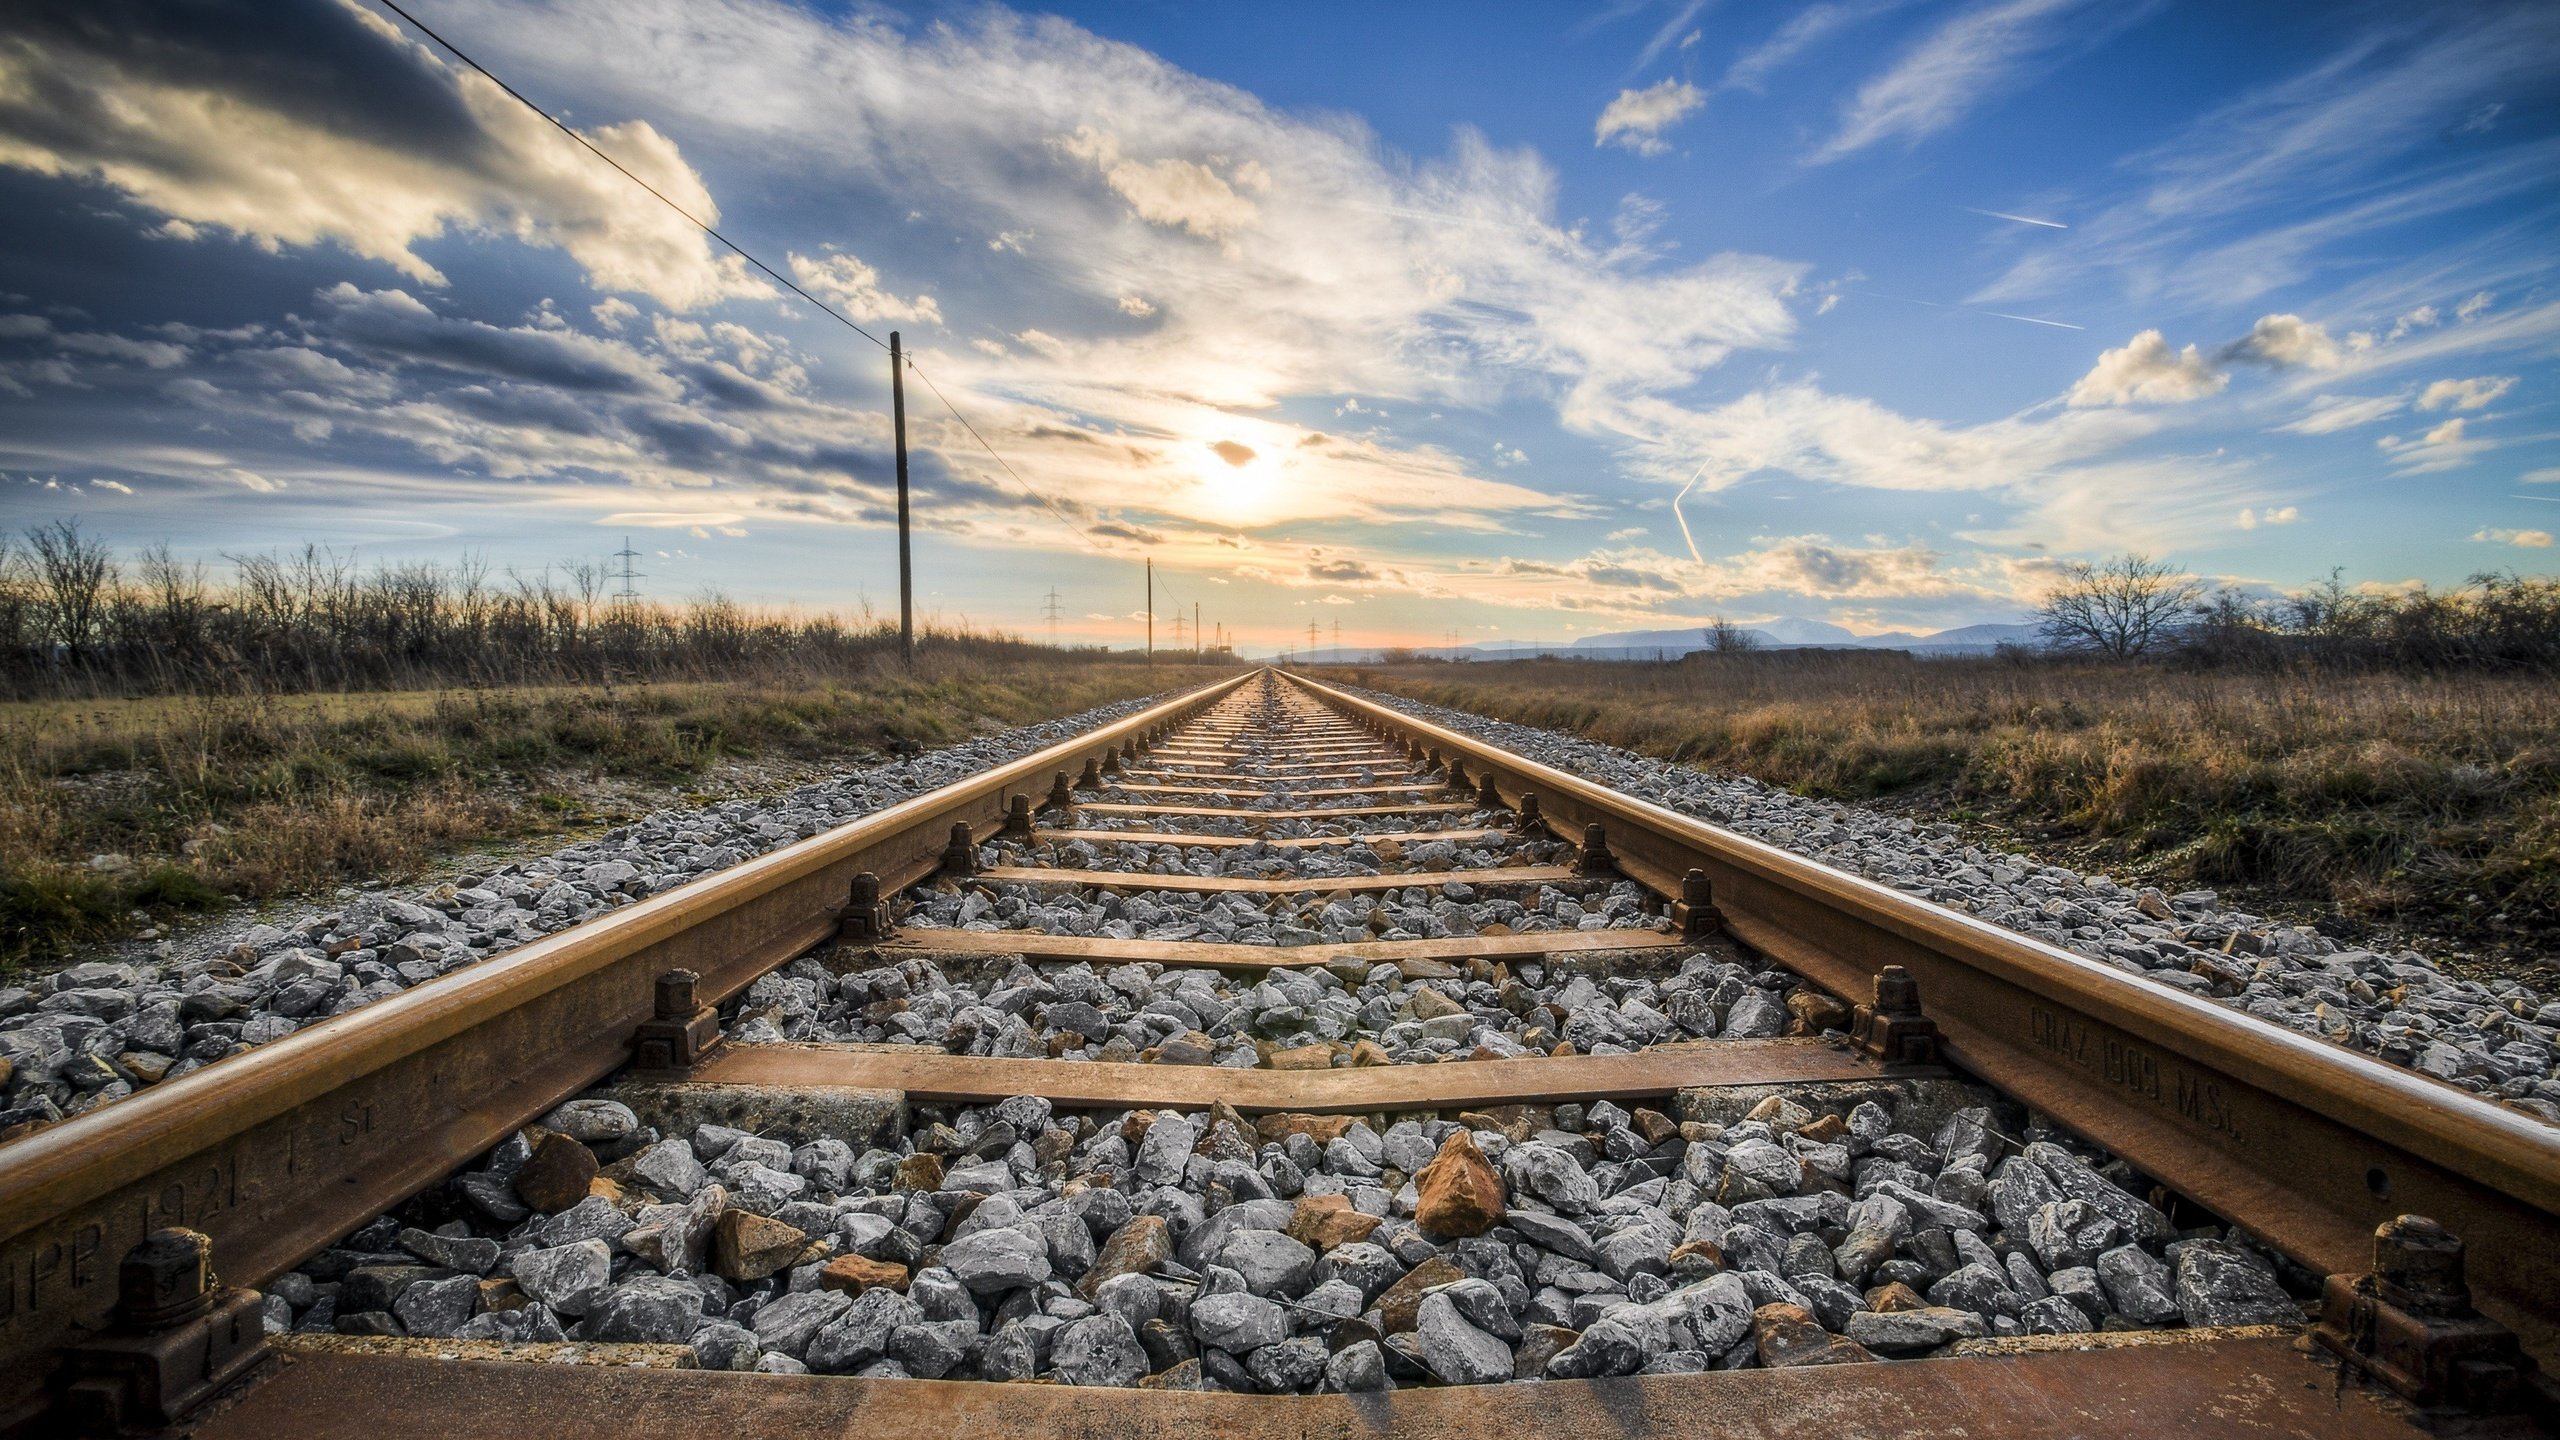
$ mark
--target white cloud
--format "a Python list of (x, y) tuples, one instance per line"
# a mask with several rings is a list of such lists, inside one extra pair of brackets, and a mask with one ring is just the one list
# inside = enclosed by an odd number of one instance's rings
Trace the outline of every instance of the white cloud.
[[(268, 248), (332, 243), (387, 265), (417, 284), (444, 283), (417, 246), (459, 229), (565, 250), (599, 289), (647, 294), (670, 308), (688, 309), (731, 296), (770, 293), (734, 257), (716, 258), (698, 230), (476, 74), (458, 73), (380, 18), (349, 3), (304, 7), (295, 22), (320, 32), (296, 37), (336, 67), (316, 79), (197, 46), (126, 47), (111, 27), (29, 18), (0, 57), (0, 164), (104, 184), (169, 219), (161, 233), (181, 242), (220, 229)], [(643, 120), (583, 130), (596, 146), (705, 222), (717, 222), (718, 206), (670, 139)]]
[(788, 267), (797, 283), (817, 297), (831, 303), (854, 320), (918, 322), (938, 325), (943, 322), (939, 305), (931, 295), (920, 294), (904, 300), (882, 289), (877, 270), (849, 253), (834, 253), (815, 258), (794, 253), (788, 254)]
[(135, 493), (132, 487), (116, 480), (103, 478), (98, 478), (90, 482), (94, 487), (129, 496)]
[(2474, 532), (2470, 538), (2473, 542), (2506, 545), (2519, 548), (2542, 549), (2550, 548), (2555, 544), (2552, 532), (2537, 529), (2484, 528)]
[(2466, 419), (2457, 417), (2444, 421), (2413, 441), (2394, 435), (2383, 436), (2375, 443), (2398, 467), (2408, 473), (2427, 473), (2456, 468), (2476, 455), (2493, 447), (2493, 443), (2466, 437)]
[(1706, 104), (1706, 94), (1696, 86), (1675, 78), (1668, 78), (1643, 89), (1625, 88), (1604, 108), (1595, 125), (1595, 146), (1614, 143), (1639, 154), (1651, 156), (1666, 153), (1670, 147), (1661, 135)]
[(2236, 523), (2242, 530), (2253, 530), (2262, 525), (2277, 526), (2293, 523), (2299, 519), (2299, 509), (2295, 505), (2282, 507), (2244, 508), (2239, 512)]
[(1239, 193), (1238, 184), (1249, 190), (1268, 188), (1267, 172), (1251, 162), (1232, 168), (1232, 180), (1201, 162), (1177, 156), (1145, 161), (1123, 158), (1119, 135), (1082, 125), (1076, 131), (1051, 142), (1062, 154), (1094, 164), (1112, 190), (1120, 195), (1140, 218), (1157, 225), (1180, 228), (1207, 239), (1224, 239), (1251, 225), (1260, 212), (1254, 202)]
[(2373, 422), (2400, 412), (2404, 407), (2404, 399), (2395, 396), (2365, 397), (2322, 394), (2316, 397), (2312, 409), (2300, 418), (2275, 428), (2285, 432), (2308, 435), (2324, 435)]
[(1810, 157), (1815, 164), (1832, 161), (1893, 137), (1917, 141), (1947, 129), (2005, 84), (2015, 72), (2066, 37), (2060, 22), (2085, 0), (1999, 0), (1954, 17), (1904, 54), (1892, 67), (1869, 80), (1843, 109), (1836, 133)]
[(1119, 296), (1116, 303), (1119, 310), (1123, 313), (1136, 318), (1146, 318), (1156, 314), (1156, 307), (1144, 297), (1133, 293)]
[(2457, 320), (2467, 323), (2474, 320), (2494, 305), (2496, 297), (2491, 291), (2480, 291), (2466, 299), (2457, 309)]
[(2260, 317), (2249, 334), (2223, 347), (2216, 358), (2224, 363), (2256, 363), (2278, 368), (2336, 369), (2345, 362), (2345, 352), (2323, 326), (2292, 314), (2272, 314)]
[(2113, 405), (2184, 403), (2216, 394), (2228, 384), (2228, 377), (2211, 367), (2194, 344), (2173, 351), (2158, 329), (2141, 331), (2125, 346), (2103, 351), (2096, 365), (2068, 391), (2067, 402), (2074, 407)]
[(2504, 395), (2518, 383), (2516, 376), (2440, 379), (2429, 384), (2420, 394), (2417, 403), (2421, 410), (2433, 411), (2451, 408), (2470, 412), (2483, 409)]

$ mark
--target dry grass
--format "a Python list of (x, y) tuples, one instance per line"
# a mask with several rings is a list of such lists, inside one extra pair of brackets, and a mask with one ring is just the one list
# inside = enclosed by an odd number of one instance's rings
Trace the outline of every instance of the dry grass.
[[(754, 678), (704, 682), (268, 696), (219, 695), (0, 704), (0, 972), (46, 963), (231, 897), (263, 901), (355, 882), (411, 878), (440, 855), (618, 819), (592, 803), (599, 782), (662, 803), (727, 761), (834, 763), (875, 755), (896, 740), (932, 745), (1204, 680), (1212, 672), (1091, 655), (949, 641), (925, 649), (912, 673), (884, 656), (846, 667), (781, 666)], [(124, 856), (120, 869), (93, 868), (97, 855)]]
[(1893, 805), (2010, 834), (2040, 850), (2174, 884), (2214, 884), (2265, 904), (2334, 912), (2352, 924), (2403, 926), (2519, 963), (2549, 962), (2560, 928), (2560, 675), (2196, 672), (2135, 665), (1780, 654), (1699, 657), (1677, 664), (1518, 663), (1381, 667), (1365, 683), (1418, 699), (1577, 734), (1696, 766), (1738, 772), (1809, 795)]

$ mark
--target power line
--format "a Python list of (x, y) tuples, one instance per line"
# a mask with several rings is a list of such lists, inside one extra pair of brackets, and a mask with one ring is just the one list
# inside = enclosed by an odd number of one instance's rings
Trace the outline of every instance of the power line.
[(630, 538), (626, 534), (622, 548), (611, 556), (622, 563), (612, 577), (620, 582), (620, 587), (614, 596), (616, 603), (622, 605), (636, 605), (639, 598), (635, 583), (638, 578), (645, 577), (634, 569), (633, 563), (641, 554), (630, 546)]
[(1050, 645), (1054, 648), (1057, 645), (1061, 600), (1053, 585), (1047, 593), (1042, 608), (1047, 620)]
[[(464, 64), (692, 224), (784, 288), (882, 349), (890, 345), (826, 301), (821, 300), (644, 180), (564, 122), (495, 75), (394, 0), (378, 0), (384, 6)], [(927, 384), (938, 400), (1023, 491), (1039, 501), (1086, 546), (1107, 557), (1109, 552), (1094, 542), (1090, 534), (1070, 519), (1050, 498), (1023, 479), (965, 415), (942, 393), (927, 374), (908, 357), (905, 365)]]

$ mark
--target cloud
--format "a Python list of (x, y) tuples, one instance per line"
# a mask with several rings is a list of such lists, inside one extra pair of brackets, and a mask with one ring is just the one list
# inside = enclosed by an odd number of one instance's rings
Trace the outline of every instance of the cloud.
[(2416, 403), (2421, 410), (2434, 411), (2450, 408), (2466, 411), (2483, 409), (2504, 395), (2518, 383), (2517, 376), (2439, 379), (2426, 386)]
[(2345, 354), (2324, 327), (2291, 314), (2273, 314), (2261, 317), (2247, 335), (2222, 347), (2215, 358), (2222, 363), (2251, 363), (2277, 368), (2335, 369), (2344, 363)]
[(2244, 508), (2239, 512), (2236, 522), (2239, 529), (2252, 530), (2262, 525), (2277, 526), (2293, 523), (2299, 519), (2299, 509), (2295, 505), (2282, 507)]
[(1232, 181), (1204, 163), (1176, 156), (1143, 162), (1122, 157), (1120, 136), (1081, 125), (1074, 133), (1052, 141), (1061, 154), (1093, 164), (1113, 191), (1120, 195), (1140, 218), (1160, 226), (1177, 227), (1207, 239), (1224, 239), (1252, 224), (1259, 212), (1257, 206), (1238, 192), (1238, 183), (1249, 189), (1268, 188), (1268, 174), (1251, 161), (1231, 168)]
[(2206, 361), (2194, 344), (2172, 351), (2159, 329), (2141, 331), (2125, 346), (2103, 351), (2096, 365), (2069, 390), (2066, 402), (2075, 407), (2111, 405), (2182, 403), (2204, 398), (2223, 390), (2229, 379)]
[(877, 270), (848, 252), (811, 257), (790, 253), (787, 266), (801, 286), (855, 320), (902, 321), (942, 324), (942, 313), (931, 295), (920, 294), (911, 299), (900, 299), (881, 288)]
[(1853, 26), (1898, 7), (1905, 0), (1872, 0), (1868, 3), (1816, 3), (1799, 10), (1766, 41), (1741, 55), (1728, 67), (1723, 85), (1756, 92), (1762, 89), (1770, 75), (1822, 41)]
[(1256, 452), (1249, 446), (1230, 440), (1221, 440), (1211, 444), (1209, 448), (1230, 466), (1243, 467), (1256, 459)]
[(1146, 318), (1156, 314), (1156, 307), (1143, 297), (1135, 294), (1123, 294), (1116, 300), (1117, 308), (1123, 313), (1136, 318)]
[(1604, 108), (1595, 125), (1595, 146), (1613, 143), (1646, 156), (1666, 154), (1671, 146), (1660, 136), (1706, 104), (1705, 91), (1677, 78), (1668, 78), (1644, 89), (1624, 89)]
[(1908, 51), (1887, 70), (1870, 79), (1843, 108), (1835, 134), (1809, 158), (1816, 164), (1833, 161), (1885, 140), (1899, 137), (1915, 142), (1945, 130), (2006, 85), (2022, 69), (2069, 38), (2069, 28), (2059, 23), (2084, 5), (2085, 0), (2000, 0), (1968, 11), (1949, 20)]
[(2324, 435), (2376, 421), (2400, 412), (2406, 401), (2397, 396), (2365, 397), (2322, 394), (2316, 397), (2311, 411), (2291, 422), (2275, 428), (2285, 432), (2307, 435)]
[(1162, 545), (1167, 538), (1162, 532), (1121, 522), (1105, 521), (1086, 527), (1087, 533), (1106, 538), (1123, 539), (1146, 545)]
[(2473, 533), (2470, 538), (2473, 542), (2506, 545), (2519, 548), (2542, 549), (2551, 548), (2554, 544), (2554, 536), (2548, 531), (2532, 529), (2484, 528)]
[(1304, 574), (1311, 580), (1320, 582), (1355, 583), (1375, 581), (1381, 578), (1380, 571), (1365, 562), (1346, 558), (1311, 561), (1305, 568)]
[(500, 375), (570, 390), (674, 397), (676, 388), (661, 371), (629, 346), (570, 331), (528, 327), (498, 327), (479, 321), (441, 316), (402, 290), (362, 291), (342, 281), (317, 297), (330, 312), (328, 326), (331, 336), (378, 358), (416, 361), (464, 372)]
[(2457, 417), (2442, 422), (2415, 440), (2405, 440), (2397, 435), (2385, 435), (2375, 443), (2404, 473), (2425, 473), (2457, 468), (2479, 453), (2494, 447), (2493, 443), (2466, 437), (2466, 419)]
[(93, 487), (129, 496), (135, 493), (132, 487), (116, 480), (105, 478), (97, 478), (90, 482)]
[[(10, 45), (0, 49), (0, 164), (110, 187), (171, 221), (161, 233), (179, 241), (222, 230), (267, 248), (334, 243), (428, 286), (444, 280), (416, 247), (458, 229), (565, 250), (599, 290), (641, 292), (674, 309), (688, 309), (731, 296), (769, 293), (733, 257), (716, 259), (698, 230), (477, 75), (457, 72), (383, 20), (343, 0), (217, 0), (176, 13), (145, 0), (31, 0), (12, 9)], [(637, 119), (582, 132), (627, 168), (708, 223), (720, 214), (704, 184), (665, 135)]]

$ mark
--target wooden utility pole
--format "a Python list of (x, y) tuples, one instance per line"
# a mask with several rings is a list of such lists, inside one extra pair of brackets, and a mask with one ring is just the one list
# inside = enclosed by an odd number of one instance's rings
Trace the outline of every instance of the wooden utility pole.
[(1195, 600), (1192, 632), (1195, 657), (1205, 649), (1200, 628), (1200, 607), (1199, 602)]
[(901, 656), (910, 667), (915, 657), (912, 605), (909, 476), (906, 423), (903, 400), (903, 357), (899, 332), (891, 331), (889, 347), (892, 366), (893, 419), (897, 500)]
[(1152, 560), (1150, 556), (1146, 562), (1147, 607), (1146, 634), (1146, 657), (1151, 664), (1153, 651), (1152, 640), (1154, 613), (1153, 605)]

